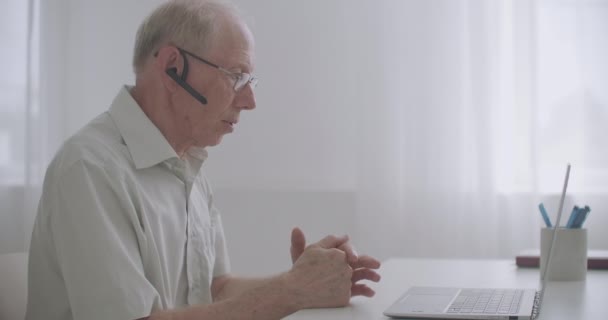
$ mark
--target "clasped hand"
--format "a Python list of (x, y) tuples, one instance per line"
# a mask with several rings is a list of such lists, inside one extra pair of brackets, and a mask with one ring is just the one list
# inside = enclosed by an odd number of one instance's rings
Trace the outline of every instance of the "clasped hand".
[(380, 281), (380, 275), (374, 270), (380, 268), (380, 262), (372, 257), (365, 255), (359, 255), (349, 241), (348, 236), (337, 237), (333, 236), (328, 236), (316, 243), (307, 246), (304, 234), (299, 228), (294, 228), (291, 237), (291, 254), (293, 266), (289, 273), (297, 284), (303, 306), (307, 308), (324, 307), (339, 307), (348, 305), (351, 297), (360, 295), (371, 298), (375, 294), (374, 290), (359, 281), (366, 280), (376, 282)]

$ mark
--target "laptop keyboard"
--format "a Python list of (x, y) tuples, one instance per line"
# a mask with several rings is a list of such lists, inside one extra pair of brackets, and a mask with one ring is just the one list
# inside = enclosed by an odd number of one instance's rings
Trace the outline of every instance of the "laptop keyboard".
[(513, 289), (463, 289), (448, 309), (446, 313), (466, 313), (489, 314), (516, 314), (519, 310), (520, 303), (523, 295), (523, 290)]

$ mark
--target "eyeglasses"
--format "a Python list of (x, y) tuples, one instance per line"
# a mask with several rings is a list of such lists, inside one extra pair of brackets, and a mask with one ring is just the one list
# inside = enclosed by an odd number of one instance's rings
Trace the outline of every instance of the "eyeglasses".
[(245, 87), (248, 83), (253, 89), (257, 86), (258, 78), (248, 73), (231, 72), (227, 69), (215, 64), (188, 51), (179, 47), (177, 47), (181, 54), (183, 55), (187, 54), (195, 59), (219, 70), (231, 77), (234, 81), (233, 90), (238, 91)]

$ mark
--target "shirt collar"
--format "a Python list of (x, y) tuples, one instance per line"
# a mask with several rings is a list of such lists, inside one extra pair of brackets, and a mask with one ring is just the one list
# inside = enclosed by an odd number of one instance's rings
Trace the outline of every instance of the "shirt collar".
[(136, 169), (140, 169), (150, 167), (169, 159), (174, 158), (180, 158), (161, 132), (142, 110), (135, 100), (134, 100), (129, 91), (132, 87), (123, 86), (115, 98), (110, 108), (109, 113), (116, 125), (130, 153), (135, 165)]

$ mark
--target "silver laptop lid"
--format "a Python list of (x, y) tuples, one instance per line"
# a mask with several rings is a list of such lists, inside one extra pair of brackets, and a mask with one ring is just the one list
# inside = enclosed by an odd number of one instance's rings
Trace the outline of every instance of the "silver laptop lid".
[(567, 166), (566, 173), (559, 205), (558, 213), (556, 222), (553, 228), (552, 236), (549, 248), (549, 252), (547, 258), (545, 266), (541, 266), (542, 273), (541, 276), (540, 301), (539, 306), (542, 302), (547, 282), (547, 276), (549, 272), (551, 265), (551, 260), (554, 252), (556, 240), (556, 234), (560, 224), (566, 192), (568, 184), (571, 166), (568, 162)]

